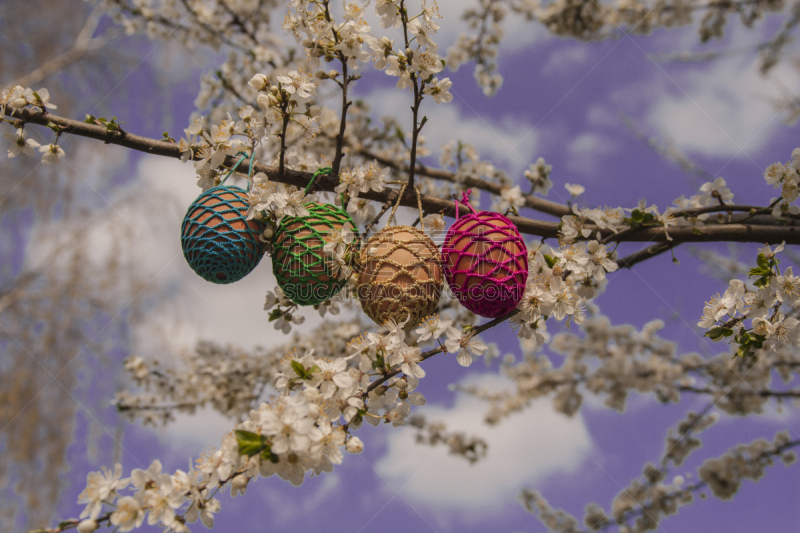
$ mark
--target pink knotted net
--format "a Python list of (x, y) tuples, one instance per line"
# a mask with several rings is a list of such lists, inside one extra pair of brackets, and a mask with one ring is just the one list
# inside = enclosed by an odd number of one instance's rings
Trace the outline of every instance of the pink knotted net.
[(492, 318), (503, 316), (514, 309), (523, 296), (528, 275), (527, 248), (516, 227), (506, 216), (488, 211), (477, 212), (469, 203), (469, 190), (459, 200), (471, 210), (471, 214), (458, 218), (458, 199), (456, 199), (456, 221), (449, 229), (442, 249), (443, 269), (450, 288), (461, 304), (474, 313), (483, 317)]

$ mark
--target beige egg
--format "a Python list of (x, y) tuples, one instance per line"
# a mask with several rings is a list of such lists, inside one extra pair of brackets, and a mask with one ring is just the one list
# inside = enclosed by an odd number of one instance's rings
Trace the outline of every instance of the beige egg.
[(425, 233), (411, 226), (391, 226), (374, 235), (361, 252), (357, 292), (364, 312), (378, 324), (382, 324), (391, 319), (399, 323), (407, 320), (405, 328), (409, 329), (417, 325), (427, 316), (435, 312), (441, 293), (443, 283), (442, 278), (441, 257), (435, 244)]

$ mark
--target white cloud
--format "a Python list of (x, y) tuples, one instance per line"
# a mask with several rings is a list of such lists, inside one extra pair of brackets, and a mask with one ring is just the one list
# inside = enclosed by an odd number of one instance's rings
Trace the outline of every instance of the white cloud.
[(557, 75), (562, 75), (586, 63), (589, 58), (589, 47), (585, 44), (581, 43), (574, 46), (558, 49), (549, 55), (547, 61), (542, 68), (542, 76), (547, 77)]
[[(306, 483), (312, 483), (318, 487), (307, 497), (298, 498), (294, 490), (276, 489), (267, 490), (268, 494), (266, 499), (269, 509), (270, 525), (283, 526), (295, 522), (297, 517), (318, 512), (320, 508), (328, 499), (339, 498), (341, 482), (336, 472), (324, 474), (313, 480), (307, 480)], [(280, 483), (288, 486), (288, 482), (280, 481)]]
[[(392, 431), (389, 436), (387, 453), (376, 465), (377, 472), (411, 504), (423, 506), (442, 512), (452, 511), (486, 515), (501, 511), (523, 486), (536, 484), (550, 474), (575, 472), (592, 449), (591, 439), (580, 413), (571, 419), (556, 413), (548, 401), (538, 401), (523, 412), (512, 415), (496, 427), (487, 427), (482, 418), (487, 406), (481, 401), (462, 395), (457, 398), (454, 406), (450, 408), (429, 405), (419, 410), (431, 421), (445, 421), (449, 430), (457, 430), (484, 438), (488, 444), (488, 457), (471, 466), (464, 459), (449, 455), (445, 449), (418, 445), (414, 441), (414, 430), (407, 428)], [(507, 378), (494, 375), (484, 375), (470, 380), (492, 388), (500, 388), (507, 384)]]
[[(464, 102), (456, 96), (452, 103), (437, 105), (430, 100), (423, 104), (422, 114), (429, 117), (421, 133), (427, 139), (425, 144), (431, 151), (433, 156), (438, 157), (440, 147), (454, 138), (475, 145), (482, 158), (490, 159), (495, 165), (506, 167), (512, 176), (521, 175), (522, 171), (535, 161), (535, 157), (531, 158), (538, 146), (539, 133), (528, 124), (510, 116), (491, 121), (475, 112)], [(410, 102), (410, 94), (394, 89), (377, 89), (364, 97), (370, 103), (374, 115), (380, 116), (391, 115), (410, 125), (411, 121)]]
[(583, 173), (590, 176), (595, 174), (599, 158), (602, 156), (610, 154), (616, 150), (616, 144), (607, 137), (596, 133), (587, 132), (578, 136), (568, 144), (567, 150), (569, 157), (567, 165), (571, 171)]
[(193, 415), (182, 413), (176, 414), (173, 420), (165, 427), (157, 430), (161, 439), (168, 443), (180, 458), (196, 457), (202, 452), (207, 450), (211, 447), (218, 447), (225, 435), (232, 430), (235, 422), (209, 407), (197, 410)]
[[(286, 337), (274, 330), (263, 307), (265, 294), (277, 285), (271, 269), (271, 259), (266, 255), (253, 272), (240, 281), (225, 285), (209, 283), (193, 272), (183, 257), (180, 241), (180, 225), (186, 210), (200, 193), (191, 165), (163, 158), (142, 158), (138, 171), (142, 185), (150, 194), (171, 200), (176, 207), (143, 217), (131, 217), (130, 223), (146, 242), (147, 248), (140, 261), (156, 270), (162, 269), (160, 277), (175, 288), (174, 293), (152, 312), (147, 324), (140, 329), (139, 341), (146, 346), (152, 338), (166, 338), (152, 335), (155, 330), (165, 334), (174, 350), (190, 347), (200, 338), (212, 339), (220, 343), (230, 343), (248, 347), (284, 342)], [(300, 310), (306, 318), (303, 330), (310, 329), (322, 322), (318, 314), (310, 308)]]
[(768, 98), (778, 96), (780, 87), (797, 86), (788, 82), (796, 80), (789, 66), (782, 64), (775, 68), (768, 77), (762, 77), (758, 72), (758, 61), (751, 58), (719, 60), (701, 71), (693, 70), (681, 76), (674, 76), (667, 81), (663, 72), (656, 73), (658, 86), (649, 92), (656, 104), (648, 111), (646, 121), (672, 139), (679, 148), (687, 153), (716, 157), (744, 156), (762, 149), (782, 124)]
[[(152, 337), (152, 330), (159, 330), (165, 333), (173, 350), (190, 346), (201, 337), (215, 340), (221, 343), (233, 343), (246, 347), (251, 347), (269, 342), (272, 328), (263, 309), (263, 297), (274, 284), (269, 258), (265, 257), (251, 274), (238, 282), (226, 285), (211, 284), (193, 272), (183, 257), (180, 240), (180, 226), (186, 209), (201, 192), (196, 185), (192, 166), (168, 159), (147, 157), (142, 159), (138, 171), (142, 186), (152, 194), (172, 201), (176, 207), (143, 217), (131, 217), (130, 224), (147, 244), (148, 248), (141, 258), (143, 263), (162, 270), (159, 277), (176, 288), (174, 294), (151, 313), (148, 323), (140, 329), (139, 341), (146, 345)], [(154, 225), (159, 231), (151, 230)]]
[(619, 118), (611, 109), (611, 107), (605, 104), (592, 104), (587, 111), (587, 122), (593, 125), (612, 128), (620, 126), (621, 122)]

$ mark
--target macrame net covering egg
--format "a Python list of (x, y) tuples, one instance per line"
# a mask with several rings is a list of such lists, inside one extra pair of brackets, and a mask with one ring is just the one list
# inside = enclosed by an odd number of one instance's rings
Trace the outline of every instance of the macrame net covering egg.
[(284, 217), (277, 229), (274, 240), (274, 252), (272, 256), (273, 271), (280, 287), (288, 298), (299, 305), (313, 305), (321, 303), (336, 295), (345, 284), (346, 280), (337, 280), (331, 269), (330, 264), (323, 249), (326, 236), (333, 231), (342, 229), (348, 221), (354, 230), (356, 225), (350, 216), (340, 208), (329, 204), (308, 203), (304, 205), (310, 214), (304, 217)]
[(468, 202), (466, 194), (462, 202), (473, 212), (457, 219), (448, 231), (442, 249), (444, 274), (452, 291), (462, 305), (472, 312), (482, 317), (495, 318), (503, 316), (515, 308), (523, 296), (528, 275), (527, 248), (515, 225), (506, 217), (497, 213), (486, 211), (476, 212)]
[(246, 213), (248, 209), (247, 194), (243, 189), (233, 186), (217, 186), (206, 191), (195, 200), (188, 209), (181, 227), (181, 241), (184, 257), (195, 272), (208, 281), (219, 284), (228, 284), (242, 279), (256, 267), (264, 254), (266, 245), (258, 239), (263, 229), (260, 222), (246, 219)]
[(359, 299), (366, 314), (377, 323), (381, 325), (392, 319), (399, 323), (406, 320), (405, 329), (409, 329), (417, 325), (427, 316), (436, 311), (443, 284), (441, 266), (441, 257), (435, 244), (425, 233), (411, 226), (402, 225), (389, 227), (372, 236), (360, 255), (361, 270), (357, 288)]

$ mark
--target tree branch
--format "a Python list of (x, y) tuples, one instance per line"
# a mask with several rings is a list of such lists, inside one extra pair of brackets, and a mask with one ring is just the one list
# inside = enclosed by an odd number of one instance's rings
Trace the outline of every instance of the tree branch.
[[(480, 326), (472, 328), (471, 332), (476, 335), (494, 327), (514, 316), (519, 313), (519, 309), (515, 309), (504, 316), (496, 318)], [(382, 377), (370, 383), (365, 393), (365, 395), (372, 391), (396, 375), (402, 373), (402, 369), (398, 367), (382, 376)], [(421, 354), (420, 362), (428, 359), (445, 351), (441, 346), (438, 348), (432, 349)]]
[(119, 32), (110, 32), (104, 36), (92, 38), (92, 35), (97, 27), (102, 12), (98, 4), (90, 14), (75, 41), (73, 48), (47, 61), (34, 70), (23, 76), (8, 83), (4, 90), (18, 85), (26, 87), (39, 83), (44, 79), (82, 58), (86, 53), (103, 48), (107, 43), (109, 36), (115, 37)]
[[(427, 177), (461, 184), (465, 186), (482, 190), (498, 195), (502, 192), (503, 187), (499, 184), (484, 180), (472, 178), (457, 179), (454, 173), (446, 170), (430, 168), (422, 164), (416, 164), (416, 174)], [(528, 194), (522, 194), (525, 201), (524, 206), (554, 216), (561, 217), (572, 213), (569, 207)], [(408, 166), (403, 166), (391, 159), (372, 152), (365, 148), (357, 148), (357, 153), (362, 156), (376, 161), (386, 166), (402, 172), (408, 172)]]
[[(777, 226), (732, 223), (693, 227), (670, 227), (671, 242), (667, 241), (664, 228), (660, 227), (643, 228), (626, 236), (625, 241), (667, 243), (673, 246), (685, 242), (743, 242), (800, 244), (800, 226)], [(22, 121), (46, 126), (51, 123), (59, 126), (61, 132), (86, 137), (152, 154), (179, 159), (181, 154), (178, 144), (147, 138), (124, 132), (110, 131), (103, 127), (69, 119), (36, 109), (28, 108), (15, 111), (7, 107), (6, 114)], [(510, 220), (515, 224), (521, 233), (548, 238), (557, 238), (559, 224), (516, 216), (509, 216)], [(311, 173), (286, 169), (282, 175), (278, 169), (257, 162), (254, 166), (256, 172), (264, 172), (270, 179), (299, 187), (305, 187), (312, 177)], [(455, 217), (456, 207), (451, 201), (430, 196), (421, 196), (423, 208), (427, 212), (439, 212), (449, 217)], [(359, 196), (368, 200), (384, 202), (398, 192), (391, 188), (387, 188), (382, 191), (369, 191)], [(333, 192), (338, 183), (338, 177), (322, 174), (315, 182), (319, 190)], [(405, 206), (417, 208), (414, 195), (406, 195), (398, 201)], [(231, 167), (237, 161), (230, 155), (224, 165)], [(460, 215), (467, 215), (470, 209), (459, 204)], [(594, 232), (594, 226), (586, 226)]]

